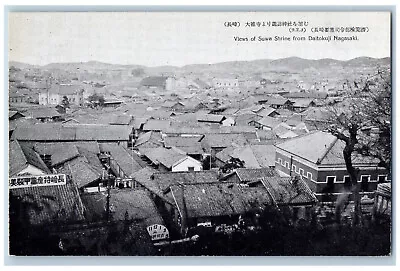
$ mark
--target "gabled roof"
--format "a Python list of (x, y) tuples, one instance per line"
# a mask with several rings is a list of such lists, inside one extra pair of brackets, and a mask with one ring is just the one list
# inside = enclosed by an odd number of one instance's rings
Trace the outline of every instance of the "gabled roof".
[(303, 180), (299, 178), (283, 177), (277, 176), (272, 177), (267, 177), (261, 180), (262, 183), (272, 197), (275, 203), (279, 205), (301, 205), (316, 204), (317, 200), (314, 194)]
[(222, 123), (222, 122), (225, 118), (225, 116), (212, 114), (203, 114), (205, 115), (201, 115), (197, 116), (197, 121), (200, 122), (207, 122), (218, 123)]
[(241, 188), (238, 184), (230, 183), (191, 183), (193, 184), (179, 185), (175, 185), (171, 186), (171, 192), (176, 205), (182, 215), (187, 218), (214, 217), (236, 215), (244, 214), (269, 205), (272, 205), (272, 200), (268, 193), (257, 187), (253, 188)]
[(13, 139), (28, 141), (128, 141), (132, 128), (122, 125), (101, 125), (83, 124), (71, 125), (49, 124), (36, 124), (31, 126), (17, 127), (12, 136)]
[(272, 129), (279, 125), (281, 122), (280, 120), (272, 117), (266, 116), (261, 119), (256, 121), (255, 122), (267, 127), (271, 128)]
[(59, 223), (68, 222), (68, 223), (84, 221), (84, 209), (77, 187), (72, 181), (67, 178), (66, 185), (42, 186), (28, 187), (9, 190), (12, 196), (18, 197), (21, 202), (30, 203), (25, 205), (31, 210), (26, 210), (29, 221), (32, 225), (46, 225), (54, 223)]
[(163, 193), (157, 184), (152, 177), (154, 173), (159, 172), (151, 167), (147, 166), (132, 174), (131, 177), (137, 182), (151, 192), (162, 198), (164, 198), (164, 194)]
[(315, 91), (311, 92), (293, 92), (282, 95), (287, 98), (306, 98), (321, 99), (325, 99), (328, 97), (328, 93), (326, 92), (320, 92)]
[(162, 105), (162, 107), (171, 108), (175, 106), (183, 106), (185, 105), (181, 102), (177, 101), (170, 101), (169, 100), (165, 101)]
[[(239, 177), (240, 181), (245, 183), (257, 181), (267, 177), (272, 177), (277, 175), (277, 174), (274, 169), (266, 168), (252, 169), (242, 168), (238, 168), (232, 173), (228, 175), (235, 174)], [(225, 176), (224, 179), (226, 178)]]
[(153, 180), (157, 185), (160, 191), (164, 191), (170, 187), (171, 185), (178, 184), (204, 183), (218, 182), (218, 172), (211, 170), (201, 171), (179, 172), (164, 172), (162, 173), (158, 172), (153, 174)]
[(271, 107), (266, 107), (268, 108), (263, 108), (263, 109), (257, 112), (257, 115), (265, 117), (263, 116), (269, 116), (273, 113), (276, 112), (276, 114), (280, 114), (275, 111), (277, 110)]
[(147, 144), (146, 147), (153, 147), (162, 146), (162, 138), (160, 132), (150, 131), (149, 131), (139, 136), (135, 143), (135, 147), (142, 147), (142, 145)]
[(21, 117), (25, 117), (25, 115), (18, 111), (9, 110), (9, 120), (16, 119), (14, 118)]
[(179, 152), (179, 150), (172, 148), (168, 149), (163, 147), (159, 147), (157, 148), (145, 148), (139, 149), (139, 151), (156, 165), (161, 164), (165, 166), (167, 168), (171, 168), (178, 162), (187, 157), (183, 152)]
[(173, 137), (167, 136), (169, 137), (164, 138), (164, 146), (168, 148), (173, 146), (183, 151), (187, 154), (200, 154), (204, 153), (201, 143), (200, 144), (201, 137)]
[(201, 141), (203, 148), (208, 150), (211, 148), (225, 148), (234, 145), (238, 146), (242, 146), (248, 143), (248, 142), (242, 134), (206, 134), (203, 140)]
[(51, 156), (51, 164), (53, 167), (64, 163), (77, 157), (80, 155), (78, 148), (73, 145), (72, 146), (68, 146), (67, 148), (64, 146), (60, 146), (57, 151), (54, 152)]
[(77, 142), (59, 142), (55, 143), (49, 142), (35, 142), (33, 146), (34, 150), (40, 154), (41, 155), (52, 155), (61, 150), (66, 150), (70, 148), (74, 148), (77, 147), (88, 150), (89, 151), (96, 154), (99, 154), (100, 152), (99, 146), (97, 142), (96, 142), (75, 141)]
[(245, 168), (262, 168), (266, 167), (267, 168), (275, 165), (275, 147), (272, 145), (248, 145), (246, 146), (237, 148), (229, 147), (216, 154), (216, 156), (220, 161), (226, 162), (232, 157), (237, 158), (244, 161)]
[[(320, 131), (316, 131), (316, 132), (301, 136), (277, 145), (277, 148), (284, 150), (292, 154), (319, 165), (344, 165), (343, 150), (345, 146), (344, 142), (339, 140), (333, 135), (329, 133)], [(353, 154), (353, 164), (376, 164), (379, 162), (375, 159)]]
[(116, 125), (130, 125), (133, 118), (132, 116), (128, 115), (121, 114), (114, 117), (109, 123), (109, 124)]
[[(141, 159), (135, 154), (130, 151), (129, 151), (123, 147), (114, 143), (108, 143), (110, 144), (106, 144), (106, 148), (109, 153), (110, 153), (111, 157), (118, 165), (124, 173), (126, 176), (130, 176), (144, 167), (144, 163), (137, 161)], [(136, 160), (135, 158), (136, 155)]]
[(143, 126), (143, 131), (163, 131), (170, 127), (170, 121), (166, 120), (162, 120), (148, 119), (146, 123)]
[(60, 117), (61, 115), (57, 110), (55, 107), (46, 107), (42, 108), (35, 108), (29, 109), (26, 113), (26, 115), (36, 119), (43, 118), (51, 118)]
[(45, 164), (40, 157), (38, 153), (36, 153), (32, 147), (22, 142), (19, 142), (16, 140), (10, 142), (9, 147), (9, 177), (19, 173), (21, 170), (25, 169), (28, 165), (32, 165), (45, 173), (52, 173)]
[(90, 164), (88, 160), (85, 156), (79, 156), (75, 158), (66, 162), (59, 168), (58, 167), (58, 172), (70, 175), (75, 184), (80, 188), (84, 187), (98, 180), (102, 177), (102, 172), (101, 168), (96, 167)]
[[(137, 221), (146, 227), (155, 224), (164, 224), (164, 222), (148, 192), (143, 190), (121, 189), (111, 190), (110, 205), (110, 209), (113, 220), (125, 221), (125, 214), (128, 213), (128, 219)], [(102, 193), (89, 193), (82, 195), (82, 200), (86, 208), (87, 208), (89, 217), (102, 217), (105, 209), (107, 197)]]
[(313, 104), (313, 99), (295, 99), (291, 101), (295, 102), (291, 105), (294, 107), (305, 108), (309, 107), (312, 102)]

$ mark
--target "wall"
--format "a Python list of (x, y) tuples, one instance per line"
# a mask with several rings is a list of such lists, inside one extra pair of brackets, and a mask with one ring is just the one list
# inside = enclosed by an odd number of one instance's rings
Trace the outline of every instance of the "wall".
[[(286, 174), (290, 175), (289, 167), (292, 166), (292, 176), (297, 175), (301, 175), (314, 193), (342, 193), (346, 186), (342, 178), (349, 175), (344, 164), (342, 165), (330, 168), (316, 165), (299, 157), (293, 155), (292, 162), (290, 155), (281, 150), (277, 150), (275, 160), (275, 167)], [(361, 179), (361, 175), (370, 175), (370, 181), (361, 185), (361, 190), (367, 192), (376, 191), (378, 175), (386, 175), (387, 171), (383, 168), (379, 168), (374, 166), (365, 166), (360, 168), (359, 182)], [(327, 176), (335, 176), (336, 180), (331, 184), (327, 184)], [(347, 188), (351, 185), (348, 183)]]
[(189, 157), (182, 161), (178, 164), (172, 167), (172, 172), (185, 171), (189, 171), (188, 168), (189, 167), (194, 167), (194, 171), (200, 171), (202, 170), (202, 166), (200, 162), (195, 160), (196, 159), (190, 158)]

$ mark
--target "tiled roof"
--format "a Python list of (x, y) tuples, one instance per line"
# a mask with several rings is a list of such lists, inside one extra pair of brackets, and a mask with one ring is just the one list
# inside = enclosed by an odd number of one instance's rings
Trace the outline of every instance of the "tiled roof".
[(84, 208), (76, 186), (71, 180), (67, 179), (66, 185), (42, 186), (31, 187), (11, 189), (10, 194), (17, 197), (28, 206), (29, 210), (26, 210), (29, 220), (32, 225), (42, 225), (60, 222), (65, 222), (69, 223), (83, 221), (84, 219)]
[(281, 205), (286, 205), (309, 204), (313, 204), (317, 202), (317, 200), (314, 194), (305, 182), (299, 178), (283, 177), (276, 176), (272, 177), (267, 177), (261, 180), (262, 183), (274, 200), (276, 204)]
[(252, 113), (249, 113), (245, 114), (237, 115), (235, 119), (235, 122), (240, 125), (247, 125), (252, 121), (257, 121), (261, 119), (262, 119), (262, 117), (257, 115), (258, 114)]
[(161, 164), (165, 166), (166, 168), (170, 168), (176, 163), (181, 160), (185, 158), (186, 156), (182, 151), (182, 153), (177, 150), (172, 148), (168, 149), (163, 147), (160, 147), (156, 148), (145, 148), (139, 149), (140, 153), (145, 156), (155, 164)]
[(156, 181), (155, 181), (153, 177), (152, 177), (154, 173), (159, 172), (154, 169), (150, 167), (147, 166), (136, 172), (131, 176), (134, 180), (140, 184), (152, 193), (156, 195), (165, 201), (171, 204), (173, 204), (172, 199), (166, 197)]
[(131, 132), (131, 127), (127, 127), (122, 125), (86, 125), (82, 124), (74, 125), (46, 124), (36, 124), (31, 126), (17, 127), (12, 136), (13, 139), (28, 141), (127, 141)]
[(292, 106), (294, 107), (307, 108), (313, 101), (313, 99), (295, 99), (293, 100), (294, 102)]
[(206, 134), (204, 139), (201, 141), (203, 146), (203, 148), (208, 150), (211, 148), (225, 148), (234, 145), (238, 146), (242, 146), (248, 143), (248, 142), (242, 134)]
[[(154, 203), (147, 192), (143, 190), (123, 189), (112, 189), (110, 195), (110, 207), (111, 215), (113, 220), (125, 220), (125, 215), (128, 211), (128, 219), (137, 221), (145, 227), (155, 224), (159, 224), (163, 225), (164, 221), (158, 212)], [(104, 215), (106, 204), (106, 195), (102, 193), (91, 193), (82, 195), (82, 200), (88, 211), (89, 219), (93, 219), (93, 217), (101, 217)]]
[(64, 146), (60, 146), (59, 148), (55, 150), (53, 154), (51, 156), (51, 164), (53, 167), (66, 162), (73, 159), (74, 158), (78, 157), (80, 154), (77, 147), (73, 146), (68, 146), (67, 148)]
[(200, 142), (201, 138), (202, 137), (167, 137), (164, 139), (164, 143), (165, 147), (171, 147), (173, 146), (183, 151), (187, 154), (200, 154), (204, 153)]
[(146, 144), (146, 147), (153, 147), (162, 146), (162, 140), (160, 132), (150, 131), (149, 132), (142, 134), (139, 136), (135, 143), (135, 147), (142, 147), (142, 145)]
[(240, 168), (235, 170), (235, 172), (242, 182), (248, 183), (249, 182), (257, 181), (264, 178), (268, 177), (272, 177), (277, 175), (274, 169), (264, 168), (254, 169)]
[(294, 92), (290, 93), (284, 94), (284, 97), (289, 98), (310, 98), (319, 99), (323, 99), (327, 98), (328, 94), (327, 92)]
[(163, 131), (168, 128), (170, 127), (170, 121), (166, 120), (160, 120), (150, 119), (144, 124), (143, 129), (143, 131)]
[(32, 147), (27, 144), (15, 140), (10, 142), (9, 147), (9, 175), (12, 176), (16, 174), (27, 166), (30, 165), (34, 166), (39, 169), (46, 173), (50, 173), (50, 171), (40, 157), (38, 153), (36, 153)]
[(9, 115), (8, 113), (9, 119), (10, 120), (12, 119), (16, 116), (25, 117), (25, 115), (18, 111), (9, 110)]
[(61, 173), (67, 174), (71, 176), (73, 180), (76, 184), (79, 189), (95, 181), (99, 180), (102, 176), (102, 172), (101, 168), (96, 167), (90, 164), (88, 160), (85, 156), (81, 156), (73, 159), (63, 164), (58, 170)]
[(275, 154), (276, 156), (275, 146), (271, 145), (255, 145), (255, 144), (250, 146), (260, 167), (268, 167), (275, 166)]
[(188, 218), (205, 217), (213, 217), (235, 215), (243, 214), (253, 210), (258, 207), (262, 207), (273, 204), (270, 196), (259, 188), (241, 188), (238, 184), (228, 183), (193, 183), (195, 184), (181, 185), (175, 185), (171, 187), (175, 202), (181, 213)]
[(337, 140), (337, 138), (331, 134), (319, 131), (303, 136), (299, 137), (293, 139), (277, 145), (277, 148), (282, 149), (312, 162), (315, 163), (319, 162), (319, 159), (322, 158), (333, 145)]
[(281, 122), (280, 120), (272, 117), (266, 116), (261, 119), (257, 121), (256, 122), (264, 126), (269, 127), (272, 129), (279, 125)]
[[(316, 164), (327, 165), (343, 165), (344, 163), (343, 153), (342, 152), (345, 146), (344, 142), (337, 139), (336, 137), (329, 133), (320, 131), (316, 131), (316, 132), (301, 136), (277, 145), (277, 148), (282, 149), (311, 162)], [(377, 164), (378, 160), (367, 157), (353, 154), (353, 164)]]
[(302, 113), (305, 114), (305, 118), (303, 119), (310, 121), (322, 121), (326, 122), (330, 120), (331, 118), (332, 113), (330, 111), (325, 108), (309, 108), (309, 109)]
[(226, 117), (221, 115), (207, 114), (203, 114), (205, 115), (200, 115), (197, 117), (197, 121), (202, 122), (206, 122), (221, 123), (225, 118)]
[(62, 115), (60, 114), (59, 114), (55, 107), (47, 107), (43, 108), (32, 108), (25, 112), (26, 116), (31, 116), (31, 117), (36, 119), (43, 118), (48, 118), (59, 117)]
[(134, 173), (138, 171), (143, 168), (143, 164), (138, 162), (137, 159), (134, 159), (134, 156), (138, 156), (130, 151), (119, 145), (115, 144), (107, 144), (107, 151), (111, 153), (110, 154), (112, 158), (119, 166), (126, 176), (130, 176)]
[(257, 115), (259, 115), (263, 117), (266, 116), (268, 116), (273, 113), (276, 112), (276, 109), (275, 109), (271, 107), (266, 107), (268, 108), (264, 108), (264, 109), (259, 111), (258, 113), (257, 111)]
[(160, 191), (164, 191), (172, 185), (177, 184), (203, 183), (218, 182), (218, 174), (216, 171), (208, 170), (209, 171), (176, 172), (172, 172), (154, 173), (153, 178), (154, 182), (159, 186)]
[(125, 115), (121, 114), (114, 117), (109, 123), (109, 124), (116, 125), (130, 125), (132, 120), (133, 120), (133, 117), (129, 115)]
[(35, 142), (33, 146), (34, 146), (34, 150), (40, 154), (41, 155), (52, 155), (57, 152), (61, 149), (67, 149), (77, 147), (81, 147), (79, 148), (85, 149), (93, 153), (99, 154), (100, 153), (99, 144), (96, 142), (74, 141), (76, 142), (60, 142), (54, 143), (48, 142), (50, 143), (42, 142)]

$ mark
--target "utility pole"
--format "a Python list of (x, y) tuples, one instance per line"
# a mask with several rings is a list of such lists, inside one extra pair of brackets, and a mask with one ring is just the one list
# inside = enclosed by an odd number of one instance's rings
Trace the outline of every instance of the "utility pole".
[(290, 177), (292, 177), (292, 168), (293, 160), (293, 156), (291, 156), (290, 161), (290, 170), (289, 168), (290, 172)]
[(107, 189), (106, 206), (106, 219), (108, 223), (110, 219), (110, 177), (109, 173), (110, 169), (110, 155), (108, 155), (107, 161), (108, 159), (107, 178)]

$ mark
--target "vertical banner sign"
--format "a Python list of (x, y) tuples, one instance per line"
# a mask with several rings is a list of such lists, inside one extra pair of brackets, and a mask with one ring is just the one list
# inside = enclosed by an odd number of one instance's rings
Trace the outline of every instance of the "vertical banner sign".
[(11, 178), (9, 178), (9, 188), (11, 189), (22, 188), (33, 187), (46, 186), (65, 185), (66, 183), (66, 175), (64, 174), (53, 174), (55, 175), (51, 175), (29, 176), (22, 176)]

